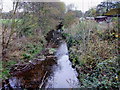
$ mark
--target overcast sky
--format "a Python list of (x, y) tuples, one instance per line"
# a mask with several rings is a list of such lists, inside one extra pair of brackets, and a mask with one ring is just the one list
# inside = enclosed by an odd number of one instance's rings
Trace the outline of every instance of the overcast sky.
[[(73, 5), (77, 8), (75, 9), (82, 10), (84, 12), (88, 10), (90, 8), (96, 6), (101, 2), (104, 0), (60, 0), (64, 2), (65, 2), (66, 5), (73, 4), (75, 4)], [(12, 1), (14, 0), (2, 0), (3, 2), (3, 11), (8, 11), (12, 10)]]

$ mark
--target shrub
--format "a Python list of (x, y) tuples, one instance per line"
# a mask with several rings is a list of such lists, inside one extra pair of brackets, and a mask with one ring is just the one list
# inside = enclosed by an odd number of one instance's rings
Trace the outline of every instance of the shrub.
[[(79, 77), (78, 75), (81, 85), (81, 87), (88, 88), (88, 87), (93, 88), (109, 88), (118, 89), (118, 87), (120, 83), (118, 79), (119, 75), (118, 73), (120, 72), (118, 62), (118, 55), (117, 51), (118, 49), (117, 42), (118, 42), (117, 38), (112, 38), (114, 37), (110, 36), (110, 33), (113, 33), (113, 29), (112, 26), (108, 28), (105, 23), (101, 24), (99, 24), (95, 22), (84, 21), (73, 27), (69, 29), (65, 29), (65, 32), (70, 35), (68, 36), (67, 37), (67, 43), (68, 41), (70, 60), (72, 61), (74, 68), (75, 66), (79, 74)], [(115, 25), (113, 23), (114, 31), (117, 32), (117, 29)], [(106, 38), (106, 37), (110, 37), (111, 38)], [(106, 31), (110, 30), (109, 31), (109, 32)]]

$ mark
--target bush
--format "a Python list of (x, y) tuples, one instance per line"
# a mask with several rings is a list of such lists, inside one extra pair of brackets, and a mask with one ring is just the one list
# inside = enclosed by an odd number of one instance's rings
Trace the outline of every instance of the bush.
[[(113, 23), (114, 31), (112, 27), (112, 26), (108, 28), (105, 23), (101, 24), (99, 24), (93, 21), (83, 21), (74, 27), (69, 29), (66, 29), (65, 32), (70, 35), (66, 37), (68, 38), (67, 39), (69, 50), (70, 60), (72, 61), (74, 68), (75, 66), (79, 74), (79, 80), (81, 84), (81, 87), (88, 88), (88, 87), (93, 88), (109, 88), (118, 89), (120, 83), (118, 78), (119, 76), (118, 72), (119, 73), (120, 72), (118, 62), (118, 52), (117, 54), (118, 47), (116, 43), (118, 42), (117, 39), (118, 38), (112, 38), (114, 37), (110, 36), (110, 33), (113, 33), (113, 31), (117, 32), (117, 29), (115, 25)], [(111, 38), (106, 38), (106, 37), (110, 37)], [(109, 32), (107, 32), (108, 30), (109, 28)]]
[[(1, 65), (0, 63), (0, 71), (1, 71), (0, 75), (0, 79), (8, 79), (6, 78), (10, 77), (10, 72), (9, 74), (10, 70), (9, 70), (11, 66), (17, 63), (17, 61), (11, 60), (12, 61), (4, 62), (0, 61)], [(3, 64), (7, 66), (4, 68), (2, 67), (2, 63)], [(4, 63), (5, 63), (6, 64), (4, 64)]]

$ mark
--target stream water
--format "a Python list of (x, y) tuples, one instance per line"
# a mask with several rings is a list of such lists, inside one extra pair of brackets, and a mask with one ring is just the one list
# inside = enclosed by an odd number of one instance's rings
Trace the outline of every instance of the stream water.
[(46, 85), (46, 88), (78, 88), (79, 86), (79, 82), (77, 78), (77, 74), (76, 70), (72, 68), (72, 64), (69, 60), (68, 51), (67, 45), (64, 41), (63, 44), (62, 42), (58, 49), (55, 56), (57, 57), (57, 65), (54, 66), (53, 69), (54, 72), (53, 72), (52, 76), (50, 76)]
[[(14, 88), (16, 88), (16, 86), (20, 88), (22, 84), (24, 86), (30, 87), (28, 86), (32, 87), (36, 85), (31, 86), (33, 85), (29, 84), (30, 83), (37, 80), (39, 81), (40, 80), (40, 76), (43, 71), (44, 71), (42, 67), (48, 68), (48, 72), (49, 71), (51, 70), (52, 72), (51, 73), (53, 74), (49, 74), (46, 79), (46, 81), (44, 87), (47, 88), (79, 88), (79, 82), (77, 78), (77, 74), (76, 70), (72, 68), (72, 64), (69, 59), (68, 52), (68, 50), (66, 42), (63, 41), (58, 48), (55, 55), (57, 57), (56, 62), (56, 63), (57, 64), (51, 63), (55, 61), (50, 60), (50, 59), (46, 61), (43, 61), (42, 65), (39, 65), (37, 66), (31, 71), (23, 73), (24, 75), (20, 77), (14, 77), (11, 79), (9, 79), (10, 85)], [(24, 81), (24, 85), (23, 84)]]

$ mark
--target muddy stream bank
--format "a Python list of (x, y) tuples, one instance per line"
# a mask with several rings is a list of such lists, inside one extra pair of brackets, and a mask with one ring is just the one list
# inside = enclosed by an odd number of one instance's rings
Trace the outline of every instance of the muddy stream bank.
[[(79, 82), (77, 78), (78, 75), (77, 74), (76, 70), (72, 68), (72, 64), (69, 59), (69, 55), (68, 51), (67, 44), (60, 33), (57, 33), (55, 31), (54, 35), (51, 40), (48, 41), (47, 49), (50, 46), (56, 50), (53, 54), (47, 54), (44, 59), (42, 58), (36, 58), (32, 60), (32, 61), (25, 64), (17, 64), (12, 67), (11, 66), (10, 73), (12, 77), (8, 79), (9, 85), (12, 88), (18, 90), (16, 89), (21, 89), (21, 90), (25, 88), (28, 89), (48, 88), (78, 88), (79, 86)], [(9, 88), (6, 84), (8, 83), (4, 82), (3, 88)], [(51, 34), (50, 36), (52, 36)], [(53, 32), (52, 33), (53, 35)], [(56, 36), (55, 34), (56, 33)]]

